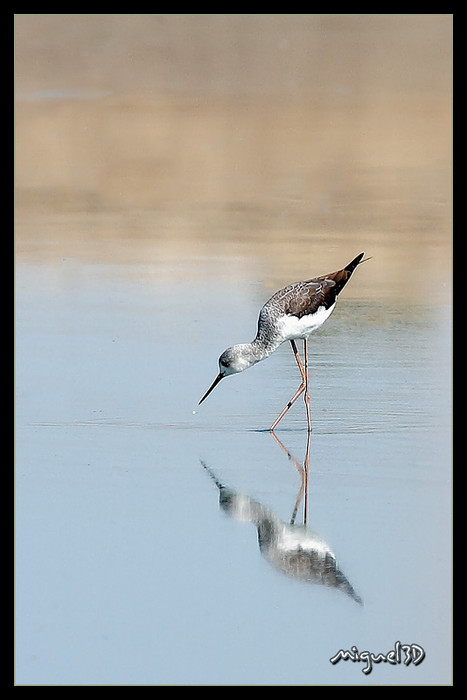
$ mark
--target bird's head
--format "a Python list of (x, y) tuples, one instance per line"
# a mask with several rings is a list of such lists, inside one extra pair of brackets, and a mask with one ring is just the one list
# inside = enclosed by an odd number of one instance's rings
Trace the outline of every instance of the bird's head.
[(219, 373), (214, 381), (207, 391), (200, 400), (198, 405), (202, 403), (217, 385), (224, 377), (244, 371), (246, 369), (256, 362), (248, 352), (250, 344), (239, 344), (226, 349), (220, 356), (218, 361), (219, 367)]

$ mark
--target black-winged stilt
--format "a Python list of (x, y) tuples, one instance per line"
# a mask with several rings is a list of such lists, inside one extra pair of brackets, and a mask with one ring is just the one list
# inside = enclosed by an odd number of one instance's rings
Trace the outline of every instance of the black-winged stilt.
[[(308, 339), (311, 333), (320, 327), (334, 310), (338, 296), (359, 264), (363, 262), (364, 252), (360, 254), (341, 270), (311, 279), (294, 283), (278, 291), (265, 303), (260, 312), (256, 337), (251, 343), (237, 344), (225, 350), (219, 358), (219, 374), (199, 402), (200, 405), (224, 377), (241, 372), (269, 356), (285, 341), (290, 341), (302, 380), (297, 391), (271, 426), (269, 430), (274, 431), (278, 423), (300, 395), (304, 392), (308, 431), (311, 432), (310, 400), (308, 378)], [(304, 345), (304, 363), (302, 363), (295, 341), (302, 338)]]

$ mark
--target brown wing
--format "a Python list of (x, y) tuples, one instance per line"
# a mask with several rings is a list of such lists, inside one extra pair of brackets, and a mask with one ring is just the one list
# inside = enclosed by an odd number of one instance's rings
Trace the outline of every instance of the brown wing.
[(296, 286), (286, 303), (284, 309), (286, 313), (300, 318), (305, 315), (309, 315), (314, 313), (321, 307), (329, 308), (335, 303), (337, 295), (335, 282), (331, 279), (327, 277), (311, 280), (291, 286)]
[(350, 278), (355, 268), (358, 264), (363, 254), (361, 254), (344, 269), (318, 277), (308, 281), (297, 284), (301, 287), (298, 297), (300, 300), (296, 307), (297, 310), (293, 310), (293, 304), (288, 312), (299, 317), (305, 315), (314, 313), (321, 305), (327, 309), (331, 307), (336, 301), (339, 294)]
[(330, 308), (336, 301), (338, 295), (350, 278), (354, 270), (364, 257), (362, 253), (341, 270), (308, 280), (292, 284), (276, 292), (264, 306), (260, 314), (265, 324), (271, 316), (277, 315), (278, 312), (296, 316), (300, 318), (305, 315), (309, 315), (315, 313), (319, 307)]
[(264, 306), (261, 312), (263, 322), (266, 322), (269, 316), (276, 317), (279, 313), (290, 315), (294, 315), (300, 318), (305, 315), (313, 314), (321, 306), (328, 308), (335, 302), (336, 296), (335, 290), (336, 285), (332, 279), (325, 277), (294, 283), (276, 292)]

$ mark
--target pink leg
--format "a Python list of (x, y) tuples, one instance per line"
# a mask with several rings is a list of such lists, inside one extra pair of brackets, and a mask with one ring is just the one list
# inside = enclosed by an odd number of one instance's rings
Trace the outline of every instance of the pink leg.
[(304, 344), (305, 370), (304, 374), (305, 388), (305, 402), (307, 419), (307, 423), (308, 433), (310, 433), (312, 429), (311, 424), (310, 401), (309, 387), (308, 368), (308, 340), (304, 339)]
[[(302, 382), (297, 391), (274, 422), (270, 428), (272, 432), (290, 408), (304, 391), (308, 394), (308, 389), (307, 370), (308, 366), (307, 349), (307, 340), (304, 341), (305, 355), (305, 369), (303, 366), (294, 340), (290, 341), (294, 355), (302, 377)], [(311, 431), (311, 421), (309, 415), (309, 394), (308, 396), (308, 403), (305, 395), (305, 400), (307, 407), (308, 430)]]

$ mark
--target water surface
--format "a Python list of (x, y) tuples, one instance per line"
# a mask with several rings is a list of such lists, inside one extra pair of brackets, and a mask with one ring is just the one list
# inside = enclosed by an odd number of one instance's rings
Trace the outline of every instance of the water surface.
[[(16, 682), (20, 685), (442, 685), (451, 683), (450, 242), (450, 20), (445, 15), (259, 16), (217, 16), (140, 15), (17, 15), (16, 199)], [(285, 344), (266, 361), (221, 383), (200, 408), (196, 404), (217, 373), (217, 357), (228, 345), (253, 339), (259, 308), (276, 289), (292, 281), (339, 269), (362, 250), (373, 259), (358, 268), (329, 320), (309, 342), (313, 432), (308, 447), (303, 401), (298, 401), (281, 423), (275, 440), (266, 430), (300, 384), (291, 350)], [(417, 665), (378, 663), (367, 676), (364, 662), (329, 661), (342, 649), (388, 654), (397, 642), (422, 646), (426, 657)]]

